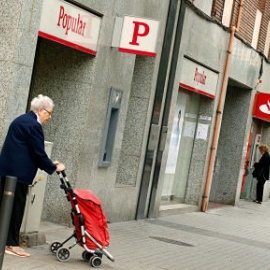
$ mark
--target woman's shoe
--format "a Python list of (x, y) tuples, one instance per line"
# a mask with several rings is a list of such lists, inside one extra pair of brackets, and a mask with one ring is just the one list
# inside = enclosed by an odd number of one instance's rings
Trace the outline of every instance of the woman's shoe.
[(21, 248), (18, 246), (15, 247), (11, 246), (7, 246), (5, 250), (5, 253), (12, 255), (14, 255), (20, 257), (30, 257), (30, 254), (26, 252)]

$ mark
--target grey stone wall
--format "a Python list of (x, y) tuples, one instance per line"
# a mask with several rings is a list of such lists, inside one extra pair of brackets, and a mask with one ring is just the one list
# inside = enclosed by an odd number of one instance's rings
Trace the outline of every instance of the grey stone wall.
[(148, 58), (141, 56), (136, 56), (133, 80), (132, 79), (131, 92), (129, 102), (126, 122), (124, 132), (122, 148), (118, 168), (116, 182), (116, 186), (136, 186), (137, 176), (142, 150), (144, 132), (151, 93), (151, 87), (153, 74), (155, 63), (155, 58)]
[(1, 37), (0, 42), (0, 108), (1, 112), (0, 119), (0, 139), (2, 145), (8, 126), (13, 119), (26, 111), (27, 101), (32, 72), (33, 65), (39, 26), (39, 22), (42, 0), (22, 0), (14, 1), (2, 0), (0, 7), (0, 13), (1, 17), (0, 24), (0, 33)]
[(270, 146), (270, 123), (263, 122), (262, 125), (262, 137), (261, 141), (269, 146)]
[[(107, 40), (109, 29), (101, 39), (101, 43), (107, 42), (107, 47), (100, 48), (100, 52), (97, 57), (96, 75), (93, 87), (97, 93), (93, 105), (94, 110), (98, 115), (89, 113), (80, 155), (77, 188), (90, 189), (100, 198), (103, 203), (103, 207), (109, 221), (129, 220), (135, 218), (141, 174), (141, 168), (144, 158), (143, 146), (146, 143), (148, 131), (148, 119), (152, 112), (152, 105), (160, 53), (162, 44), (168, 6), (169, 1), (116, 1), (111, 12), (112, 19), (109, 21), (104, 20), (104, 27), (110, 28), (115, 14), (121, 15), (130, 14), (137, 16), (160, 19), (161, 21), (161, 26), (160, 38), (158, 42), (158, 58), (151, 58), (120, 53), (115, 49), (110, 48), (111, 39), (104, 41), (105, 35)], [(108, 92), (111, 86), (123, 90), (123, 96), (113, 152), (112, 163), (110, 167), (106, 168), (98, 168), (98, 160), (104, 122), (105, 112), (107, 108), (107, 104)], [(96, 124), (93, 125), (94, 118)], [(88, 159), (88, 163), (84, 162)], [(98, 103), (99, 108), (96, 108)]]
[(229, 69), (229, 78), (239, 82), (253, 89), (257, 85), (260, 68), (261, 62), (261, 58), (259, 54), (253, 49), (248, 47), (235, 37), (233, 44), (232, 52)]
[(257, 90), (260, 92), (269, 93), (270, 95), (270, 87), (269, 89), (270, 81), (270, 75), (269, 77), (270, 71), (270, 64), (268, 63), (264, 60), (263, 63), (263, 73), (261, 78), (262, 82), (262, 83), (257, 86)]
[[(92, 84), (96, 59), (91, 56), (81, 52), (44, 39), (39, 39), (34, 72), (32, 82), (32, 88), (30, 93), (29, 100), (41, 93), (47, 95), (53, 99), (55, 106), (51, 120), (43, 127), (46, 140), (54, 143), (51, 158), (65, 163), (71, 183), (74, 186), (78, 169), (78, 165), (82, 141), (82, 136), (86, 123), (85, 115), (89, 108), (89, 102), (94, 94)], [(44, 203), (44, 207), (43, 218), (63, 223), (67, 223), (66, 218), (66, 212), (59, 209), (67, 209), (67, 205), (63, 191), (59, 189), (60, 182), (56, 174), (48, 179)]]
[[(44, 41), (44, 50), (41, 54), (41, 59), (39, 75), (39, 89), (42, 89), (55, 100), (56, 105), (52, 121), (45, 129), (46, 139), (54, 141), (54, 146), (52, 158), (63, 161), (67, 167), (67, 172), (72, 184), (77, 188), (92, 190), (101, 200), (106, 214), (109, 221), (114, 221), (134, 219), (137, 203), (139, 183), (137, 181), (142, 152), (139, 151), (144, 141), (144, 135), (147, 116), (151, 113), (150, 98), (155, 86), (153, 85), (156, 67), (158, 66), (158, 58), (151, 58), (118, 52), (117, 48), (110, 48), (115, 16), (116, 13), (121, 15), (128, 14), (146, 17), (151, 17), (162, 20), (161, 34), (164, 28), (166, 14), (156, 8), (157, 2), (144, 2), (140, 1), (121, 4), (119, 0), (105, 4), (89, 6), (89, 3), (82, 3), (104, 14), (100, 36), (98, 53), (96, 57), (92, 57), (68, 48), (64, 48), (60, 45)], [(98, 163), (110, 89), (111, 86), (123, 90), (123, 95), (116, 135), (111, 166), (107, 168), (99, 168)], [(56, 176), (49, 178), (46, 199), (44, 206), (43, 218), (62, 223), (69, 223), (69, 212), (63, 210), (69, 207), (59, 187), (59, 181)], [(122, 182), (132, 178), (132, 187), (123, 187)], [(166, 11), (168, 2), (163, 2), (162, 5)], [(162, 38), (159, 42), (159, 53), (162, 42)], [(135, 147), (137, 152), (133, 153)]]
[(220, 135), (217, 152), (213, 179), (212, 182), (210, 197), (210, 201), (218, 203), (231, 204), (235, 203), (237, 189), (238, 185), (239, 173), (241, 169), (241, 163), (243, 152), (244, 142), (246, 135), (246, 128), (249, 115), (249, 111), (251, 95), (251, 91), (247, 89), (244, 89), (229, 85), (227, 92)]
[(186, 192), (186, 196), (185, 203), (193, 205), (197, 205), (200, 203), (204, 173), (205, 164), (207, 153), (210, 135), (211, 125), (213, 118), (212, 114), (215, 102), (213, 100), (203, 96), (201, 96), (199, 113), (198, 118), (199, 119), (197, 125), (201, 124), (205, 124), (209, 126), (207, 138), (206, 140), (195, 138), (190, 166), (190, 170), (188, 178), (188, 183)]

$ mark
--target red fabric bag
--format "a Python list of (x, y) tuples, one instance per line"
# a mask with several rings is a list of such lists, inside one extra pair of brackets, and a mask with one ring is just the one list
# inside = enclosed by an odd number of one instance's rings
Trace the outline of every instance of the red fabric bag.
[[(109, 245), (110, 241), (106, 217), (101, 207), (101, 202), (92, 192), (88, 190), (84, 190), (74, 189), (73, 191), (75, 195), (80, 211), (84, 218), (85, 224), (85, 229), (102, 247), (106, 247)], [(81, 237), (81, 230), (79, 224), (79, 218), (77, 214), (73, 214), (74, 219), (74, 223), (76, 234), (78, 241)], [(86, 245), (88, 248), (93, 250), (98, 248), (86, 235)], [(76, 211), (74, 203), (71, 197), (68, 193), (73, 209)], [(83, 246), (82, 242), (78, 243)]]

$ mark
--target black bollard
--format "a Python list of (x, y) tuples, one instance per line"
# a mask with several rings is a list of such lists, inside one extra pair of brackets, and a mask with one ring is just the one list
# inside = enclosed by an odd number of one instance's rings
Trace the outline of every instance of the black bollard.
[(14, 199), (14, 194), (17, 182), (17, 178), (9, 176), (7, 176), (5, 180), (5, 186), (3, 194), (0, 212), (0, 270), (2, 269), (2, 267), (5, 251), (6, 244), (9, 228), (9, 227), (12, 211)]

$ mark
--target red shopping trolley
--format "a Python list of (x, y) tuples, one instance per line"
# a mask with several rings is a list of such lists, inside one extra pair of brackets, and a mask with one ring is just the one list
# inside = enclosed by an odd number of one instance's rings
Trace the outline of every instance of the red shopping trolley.
[[(87, 190), (72, 189), (64, 171), (58, 173), (61, 183), (61, 187), (66, 193), (68, 201), (70, 201), (72, 208), (71, 215), (73, 224), (75, 228), (73, 234), (63, 242), (53, 242), (50, 246), (50, 252), (56, 255), (58, 260), (64, 262), (69, 260), (70, 256), (70, 251), (74, 246), (79, 245), (85, 249), (82, 254), (82, 258), (86, 261), (91, 263), (89, 264), (94, 267), (100, 267), (102, 263), (102, 258), (104, 254), (110, 261), (114, 261), (113, 256), (105, 249), (109, 246), (110, 240), (107, 224), (107, 220), (101, 207), (101, 202), (91, 191)], [(76, 238), (76, 243), (66, 249), (64, 246), (71, 238)]]

